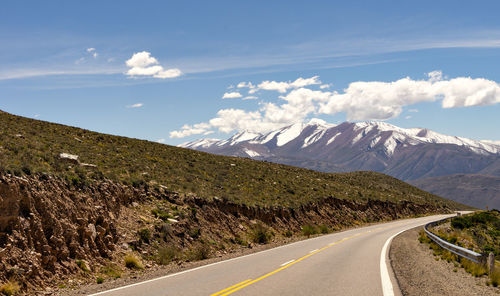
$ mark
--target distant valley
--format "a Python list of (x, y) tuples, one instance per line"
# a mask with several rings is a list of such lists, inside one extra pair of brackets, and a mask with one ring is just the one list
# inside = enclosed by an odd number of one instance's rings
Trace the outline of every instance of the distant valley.
[[(500, 146), (496, 143), (485, 141), (477, 141), (459, 137), (445, 135), (423, 128), (404, 129), (384, 122), (361, 122), (353, 123), (347, 122), (337, 125), (329, 124), (320, 120), (313, 120), (306, 124), (296, 124), (265, 134), (246, 132), (239, 133), (226, 140), (210, 139), (203, 139), (179, 145), (183, 147), (223, 155), (246, 157), (303, 167), (324, 172), (344, 172), (366, 170), (381, 172), (411, 183), (423, 189), (450, 199), (481, 208), (498, 208), (500, 197)], [(458, 195), (456, 191), (466, 177), (468, 184), (474, 184)]]

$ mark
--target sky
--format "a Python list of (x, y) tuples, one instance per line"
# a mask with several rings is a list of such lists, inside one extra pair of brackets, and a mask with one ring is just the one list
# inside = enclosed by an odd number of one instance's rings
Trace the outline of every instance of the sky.
[(111, 134), (143, 139), (174, 145), (200, 138), (228, 138), (234, 133), (246, 130), (263, 133), (298, 122), (305, 122), (317, 118), (333, 123), (370, 120), (384, 121), (404, 128), (423, 127), (442, 133), (474, 139), (500, 141), (500, 1), (494, 1), (410, 1), (118, 1), (19, 1), (4, 1), (0, 9), (0, 110), (15, 114)]

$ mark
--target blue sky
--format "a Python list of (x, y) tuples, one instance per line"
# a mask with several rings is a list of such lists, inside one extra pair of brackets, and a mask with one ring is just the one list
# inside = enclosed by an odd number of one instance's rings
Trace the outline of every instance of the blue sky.
[[(1, 5), (0, 17), (0, 109), (16, 114), (85, 128), (102, 132), (162, 142), (175, 145), (201, 137), (225, 138), (242, 129), (253, 129), (262, 132), (297, 121), (306, 121), (314, 117), (334, 123), (350, 120), (383, 120), (402, 127), (425, 127), (442, 133), (477, 139), (500, 140), (500, 67), (500, 1), (475, 1), (458, 5), (456, 1), (379, 1), (347, 3), (336, 1), (124, 1), (117, 2), (105, 1), (11, 1)], [(242, 98), (221, 99), (227, 93), (238, 93)], [(252, 88), (236, 86), (241, 82), (252, 82)]]

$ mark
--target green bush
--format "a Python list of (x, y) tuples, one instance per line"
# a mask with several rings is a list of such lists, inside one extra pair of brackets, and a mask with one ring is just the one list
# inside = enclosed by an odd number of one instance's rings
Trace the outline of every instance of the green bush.
[(252, 238), (253, 242), (260, 244), (264, 244), (268, 243), (271, 239), (273, 235), (272, 234), (267, 227), (262, 224), (258, 223), (253, 227), (252, 232)]
[(187, 252), (187, 259), (191, 261), (195, 261), (202, 260), (210, 258), (211, 254), (211, 250), (208, 244), (203, 243), (199, 245), (198, 245)]
[(158, 264), (164, 265), (168, 264), (178, 257), (180, 253), (178, 248), (174, 246), (166, 246), (168, 247), (163, 247), (158, 249), (157, 260)]
[(85, 262), (86, 261), (80, 260), (76, 260), (75, 262), (80, 269), (86, 273), (90, 272), (90, 271)]
[(142, 242), (149, 243), (149, 242), (151, 238), (151, 231), (147, 228), (142, 228), (144, 229), (140, 229), (137, 233), (139, 237)]
[(303, 235), (304, 235), (308, 237), (310, 236), (318, 233), (318, 229), (314, 225), (310, 224), (305, 224), (307, 225), (302, 226), (302, 231)]
[(97, 277), (96, 279), (96, 283), (99, 284), (105, 283), (104, 282), (104, 278), (100, 277)]

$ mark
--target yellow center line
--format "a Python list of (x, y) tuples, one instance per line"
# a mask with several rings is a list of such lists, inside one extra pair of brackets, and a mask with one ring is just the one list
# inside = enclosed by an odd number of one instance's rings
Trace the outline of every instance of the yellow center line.
[(250, 281), (251, 281), (251, 279), (247, 279), (249, 280), (244, 281), (230, 287), (213, 294), (209, 295), (212, 296), (217, 296), (227, 291), (237, 287), (246, 283)]
[(300, 258), (281, 267), (258, 278), (254, 280), (248, 280), (230, 287), (211, 295), (212, 296), (224, 296), (229, 295), (245, 287), (253, 284), (272, 275), (289, 267), (313, 255), (333, 246), (347, 240), (358, 236), (362, 234), (359, 233), (352, 236), (344, 238), (336, 243), (332, 243), (320, 249), (314, 251)]

